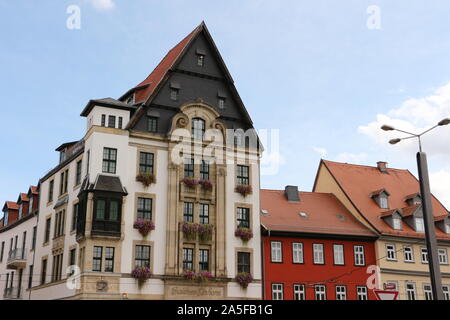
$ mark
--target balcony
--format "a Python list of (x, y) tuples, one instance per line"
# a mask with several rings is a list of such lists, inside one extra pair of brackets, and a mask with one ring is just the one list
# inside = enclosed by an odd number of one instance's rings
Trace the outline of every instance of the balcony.
[(22, 299), (22, 289), (18, 287), (12, 287), (8, 288), (5, 288), (3, 298), (6, 300), (11, 300)]
[(10, 251), (8, 256), (7, 265), (7, 269), (21, 269), (25, 267), (26, 265), (26, 254), (27, 250), (24, 248), (17, 248)]

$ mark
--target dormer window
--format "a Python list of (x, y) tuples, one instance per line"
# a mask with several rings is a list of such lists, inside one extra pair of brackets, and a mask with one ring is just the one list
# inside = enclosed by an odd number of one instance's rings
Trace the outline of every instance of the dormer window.
[(204, 61), (205, 57), (204, 55), (197, 55), (197, 65), (201, 67), (205, 66), (204, 65)]
[(23, 204), (20, 204), (19, 209), (19, 219), (22, 218), (23, 214)]
[(423, 218), (415, 218), (415, 228), (416, 232), (424, 232), (424, 222)]
[(388, 200), (387, 196), (381, 195), (379, 197), (379, 204), (380, 208), (384, 209), (388, 209), (389, 207)]
[(177, 101), (178, 99), (180, 87), (180, 84), (176, 82), (171, 82), (170, 85), (170, 99), (174, 101)]
[(401, 219), (398, 217), (394, 217), (392, 221), (392, 226), (394, 230), (401, 230), (402, 228), (401, 224)]
[(422, 202), (421, 195), (419, 193), (415, 193), (415, 194), (408, 195), (404, 200), (408, 205), (409, 206), (420, 205)]
[(220, 109), (224, 109), (225, 107), (225, 98), (220, 98), (219, 96), (218, 101), (218, 108)]
[(445, 233), (450, 234), (450, 225), (446, 224), (445, 227)]
[(133, 104), (135, 103), (134, 98), (134, 94), (132, 94), (126, 101), (127, 104)]
[(381, 209), (389, 209), (389, 203), (388, 198), (390, 195), (390, 194), (387, 190), (383, 189), (379, 190), (378, 190), (372, 193), (370, 196), (378, 205)]

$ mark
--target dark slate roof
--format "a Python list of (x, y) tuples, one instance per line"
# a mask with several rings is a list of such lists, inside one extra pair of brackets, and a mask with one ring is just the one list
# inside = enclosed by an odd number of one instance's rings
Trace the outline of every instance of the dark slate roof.
[(131, 111), (136, 109), (138, 107), (133, 105), (125, 103), (115, 99), (109, 97), (107, 98), (90, 100), (84, 109), (81, 114), (81, 116), (86, 117), (90, 112), (95, 105), (103, 106), (107, 107), (120, 109), (125, 110), (129, 110)]
[(88, 177), (83, 181), (80, 192), (102, 191), (107, 192), (120, 193), (126, 195), (128, 194), (126, 188), (122, 184), (120, 178), (116, 176), (103, 175), (99, 175), (94, 183), (89, 183), (89, 179)]

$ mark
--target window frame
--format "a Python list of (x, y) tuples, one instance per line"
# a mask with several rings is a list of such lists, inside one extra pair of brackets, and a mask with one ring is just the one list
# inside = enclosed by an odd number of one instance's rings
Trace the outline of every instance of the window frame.
[[(102, 167), (102, 173), (112, 174), (116, 174), (117, 170), (117, 168), (118, 150), (115, 148), (105, 147), (103, 148)], [(116, 153), (114, 157), (112, 157), (112, 153)]]
[(139, 173), (143, 173), (154, 174), (154, 172), (155, 158), (154, 153), (150, 152), (139, 151)]
[[(104, 251), (105, 251), (104, 257), (105, 256), (104, 268), (104, 272), (114, 272), (114, 267), (115, 251), (115, 247), (110, 247), (106, 246)], [(112, 254), (108, 254), (108, 251), (111, 251), (112, 249)]]
[[(303, 243), (301, 242), (292, 242), (291, 247), (292, 245), (292, 263), (295, 264), (304, 264), (304, 250)], [(296, 255), (299, 258), (297, 259), (296, 260)], [(295, 248), (295, 246), (299, 247), (300, 248)], [(297, 254), (296, 252), (297, 250)]]
[[(343, 300), (347, 300), (347, 289), (345, 285), (336, 285), (335, 288), (336, 300), (342, 301)], [(344, 299), (337, 298), (341, 295), (343, 295)], [(343, 289), (343, 292), (339, 292), (339, 289)]]
[[(326, 285), (315, 285), (314, 288), (314, 294), (315, 300), (319, 301), (323, 301), (327, 300), (327, 294)], [(323, 300), (322, 298), (318, 299), (322, 294), (323, 296)], [(320, 289), (319, 288), (324, 290), (317, 290)]]
[[(196, 118), (192, 118), (191, 123), (192, 121), (191, 132), (192, 132), (191, 136), (193, 140), (202, 141), (203, 141), (205, 137), (206, 125), (206, 121), (203, 119), (199, 117), (194, 117)], [(199, 124), (200, 124), (200, 126), (196, 125)]]
[(293, 284), (293, 299), (298, 301), (305, 300), (306, 300), (306, 289), (304, 284)]
[[(209, 208), (209, 204), (205, 203), (199, 203), (199, 223), (202, 224), (209, 224), (210, 222)], [(205, 209), (206, 207), (206, 211)]]
[[(333, 244), (333, 264), (337, 266), (345, 266), (345, 249), (344, 244)], [(336, 252), (337, 254), (336, 248), (338, 247), (342, 248), (341, 254), (341, 258), (342, 262), (340, 263), (339, 264), (336, 258)]]
[[(314, 243), (312, 244), (313, 250), (313, 264), (316, 265), (325, 265), (325, 247), (323, 243)], [(322, 253), (321, 254), (321, 262), (316, 260), (316, 252)], [(316, 248), (321, 248), (320, 252), (316, 250)]]
[[(135, 244), (134, 249), (134, 267), (145, 267), (150, 268), (151, 264), (151, 254), (152, 248), (150, 245), (142, 244)], [(147, 253), (146, 250), (148, 250), (148, 257), (146, 257)]]
[[(137, 207), (136, 218), (139, 219), (143, 219), (152, 220), (153, 216), (153, 198), (137, 196)], [(149, 207), (148, 209), (148, 205), (149, 203)]]
[(183, 220), (184, 222), (193, 223), (194, 221), (194, 204), (195, 203), (186, 201), (184, 202), (183, 203)]
[[(247, 273), (251, 273), (251, 265), (252, 267), (251, 260), (251, 252), (245, 251), (237, 251), (236, 259), (237, 263), (237, 273), (243, 273), (243, 272)], [(245, 260), (248, 258), (248, 262), (247, 264)]]
[[(183, 266), (183, 270), (186, 271), (194, 271), (194, 248), (188, 247), (184, 247), (183, 250), (183, 261), (182, 259)], [(190, 265), (190, 268), (187, 267)], [(190, 261), (189, 259), (190, 257)]]
[[(270, 245), (271, 261), (273, 263), (283, 263), (283, 246), (282, 241), (272, 240), (274, 241), (270, 241)], [(279, 244), (279, 247), (277, 248), (274, 247), (275, 244)], [(278, 256), (279, 254), (279, 258)]]
[(272, 300), (284, 300), (284, 284), (282, 283), (272, 283), (272, 287), (271, 285), (272, 291)]
[[(365, 247), (362, 245), (355, 245), (353, 246), (354, 250), (354, 265), (357, 266), (364, 266), (366, 265), (365, 256)], [(362, 256), (362, 263), (358, 263), (358, 259), (357, 257), (359, 254), (361, 259), (361, 254)], [(361, 252), (357, 252), (356, 248), (361, 248), (362, 250)]]
[(250, 223), (250, 219), (251, 211), (249, 207), (236, 206), (236, 218), (237, 228), (250, 228), (251, 224)]
[(237, 168), (236, 177), (237, 181), (236, 179), (238, 185), (250, 185), (250, 166), (248, 165), (241, 165), (239, 164), (235, 167)]
[[(398, 261), (397, 256), (396, 245), (394, 244), (386, 244), (386, 260), (389, 261)], [(393, 256), (394, 257), (389, 257), (391, 252)], [(391, 247), (393, 248), (388, 248)]]
[[(411, 246), (404, 246), (403, 249), (403, 254), (404, 262), (410, 263), (414, 263), (414, 254), (413, 247)], [(407, 249), (411, 250), (410, 251), (409, 253), (410, 255), (410, 259), (407, 259)]]
[(158, 123), (159, 118), (157, 117), (151, 116), (147, 116), (147, 132), (152, 133), (157, 133), (158, 131)]
[[(198, 262), (199, 270), (200, 272), (205, 271), (209, 271), (210, 269), (210, 250), (206, 248), (200, 248), (198, 252), (199, 256)], [(206, 260), (205, 262), (205, 258), (206, 256)], [(206, 265), (206, 269), (205, 267)]]
[[(356, 286), (356, 292), (357, 300), (361, 301), (365, 301), (368, 300), (368, 291), (367, 286)], [(364, 299), (361, 299), (362, 298)]]
[[(95, 246), (93, 247), (92, 264), (92, 272), (102, 272), (103, 248), (102, 246)], [(96, 253), (96, 249), (99, 250), (100, 255), (98, 256)], [(98, 266), (98, 270), (97, 268)]]
[[(447, 265), (449, 264), (448, 259), (448, 253), (446, 248), (439, 248), (437, 249), (438, 253), (438, 257), (439, 263), (441, 265)], [(442, 257), (446, 258), (444, 260), (446, 261), (441, 261), (441, 257)], [(443, 254), (440, 253), (443, 252)]]

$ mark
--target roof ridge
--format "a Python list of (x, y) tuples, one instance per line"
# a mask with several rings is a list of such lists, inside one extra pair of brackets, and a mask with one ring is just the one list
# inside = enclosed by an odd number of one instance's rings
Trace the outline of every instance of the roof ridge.
[[(353, 166), (369, 168), (376, 169), (378, 168), (375, 166), (374, 166), (359, 164), (349, 163), (334, 161), (330, 160), (322, 159), (323, 162), (328, 163), (336, 164), (340, 165)], [(409, 172), (409, 170), (407, 169), (392, 168), (388, 167), (387, 170), (400, 171), (405, 172)]]

